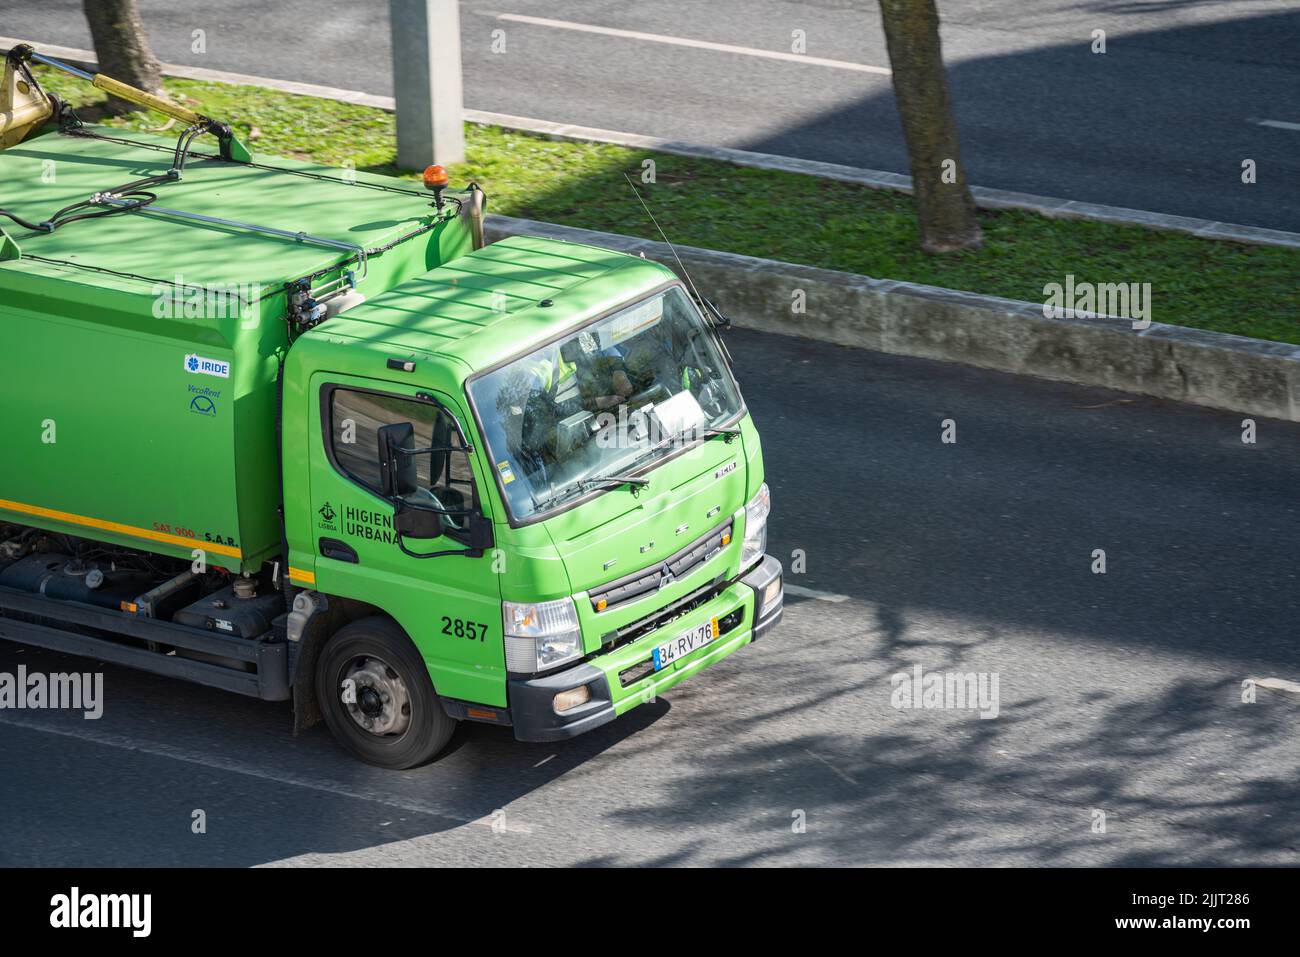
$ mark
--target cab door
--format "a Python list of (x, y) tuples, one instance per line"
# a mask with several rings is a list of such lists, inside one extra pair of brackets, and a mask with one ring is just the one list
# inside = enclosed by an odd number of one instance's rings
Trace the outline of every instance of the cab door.
[[(474, 557), (469, 552), (465, 515), (442, 518), (442, 534), (432, 538), (398, 537), (394, 502), (383, 495), (380, 428), (408, 423), (413, 427), (413, 447), (426, 450), (417, 456), (403, 499), (448, 509), (477, 507), (491, 520), (491, 503), (483, 500), (484, 478), (476, 454), (468, 450), (457, 426), (467, 420), (453, 397), (420, 388), (341, 374), (319, 373), (313, 376), (309, 474), (317, 591), (367, 602), (395, 619), (413, 640), (429, 668), (437, 692), (442, 696), (500, 707), (506, 706), (500, 583), (491, 549)], [(409, 554), (445, 553), (432, 558)]]

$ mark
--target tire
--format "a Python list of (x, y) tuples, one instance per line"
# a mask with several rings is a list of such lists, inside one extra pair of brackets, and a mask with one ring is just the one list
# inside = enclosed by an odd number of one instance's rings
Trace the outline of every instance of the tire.
[(390, 619), (375, 616), (349, 623), (330, 638), (318, 658), (315, 677), (317, 698), (325, 721), (336, 741), (346, 750), (370, 765), (396, 770), (412, 768), (430, 760), (446, 746), (458, 723), (443, 711), (424, 661), (406, 634)]

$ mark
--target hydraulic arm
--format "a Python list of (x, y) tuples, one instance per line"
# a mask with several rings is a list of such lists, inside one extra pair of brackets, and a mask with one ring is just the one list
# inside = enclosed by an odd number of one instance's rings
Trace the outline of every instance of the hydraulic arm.
[(246, 146), (235, 137), (228, 124), (203, 115), (159, 96), (133, 87), (103, 74), (93, 74), (38, 53), (28, 44), (18, 44), (6, 56), (3, 79), (0, 83), (0, 149), (15, 145), (62, 110), (57, 98), (42, 89), (29, 68), (30, 62), (41, 63), (87, 81), (96, 88), (120, 99), (148, 108), (215, 136), (218, 140), (222, 159), (246, 163), (252, 158)]

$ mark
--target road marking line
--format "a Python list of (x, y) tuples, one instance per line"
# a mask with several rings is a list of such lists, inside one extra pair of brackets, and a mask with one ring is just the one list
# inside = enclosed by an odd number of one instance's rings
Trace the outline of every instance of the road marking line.
[(891, 75), (891, 70), (887, 68), (839, 60), (704, 41), (572, 22), (510, 13), (495, 14), (485, 11), (477, 11), (500, 20), (645, 41), (723, 52), (887, 76)]
[(1295, 682), (1284, 679), (1269, 677), (1271, 678), (1255, 679), (1255, 683), (1258, 687), (1270, 690), (1286, 692), (1292, 694), (1300, 695), (1300, 683)]
[(803, 597), (835, 603), (840, 603), (850, 600), (850, 596), (826, 592), (786, 583), (784, 587), (784, 592), (797, 597)]
[[(99, 745), (171, 759), (207, 768), (240, 774), (284, 785), (309, 789), (352, 799), (370, 802), (409, 812), (441, 818), (458, 823), (493, 827), (492, 815), (473, 819), (427, 805), (396, 800), (384, 793), (353, 790), (325, 781), (316, 780), (295, 774), (265, 771), (243, 765), (227, 758), (186, 754), (173, 747), (137, 740), (126, 736), (96, 731), (79, 731), (45, 726), (37, 722), (0, 716), (0, 724), (78, 740)], [(516, 824), (507, 826), (506, 830), (517, 833), (531, 833), (531, 828)]]
[(1073, 407), (1079, 410), (1093, 410), (1111, 407), (1117, 405), (1134, 403), (1140, 400), (1135, 399), (1115, 399), (1104, 402), (1090, 405)]
[(1257, 119), (1251, 118), (1248, 122), (1261, 126), (1300, 131), (1300, 123), (1266, 119)]

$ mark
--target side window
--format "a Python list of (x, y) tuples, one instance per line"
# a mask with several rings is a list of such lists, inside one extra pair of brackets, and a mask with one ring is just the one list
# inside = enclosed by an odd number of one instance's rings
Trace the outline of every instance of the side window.
[[(383, 426), (409, 422), (414, 429), (413, 448), (436, 450), (415, 456), (415, 487), (401, 496), (411, 504), (451, 510), (468, 509), (475, 503), (473, 479), (467, 452), (451, 417), (436, 404), (398, 396), (334, 388), (330, 398), (330, 445), (335, 464), (350, 478), (378, 494), (382, 494), (381, 455), (379, 445), (379, 431)], [(466, 515), (445, 515), (443, 519), (444, 532), (458, 539), (463, 539), (467, 523)]]

